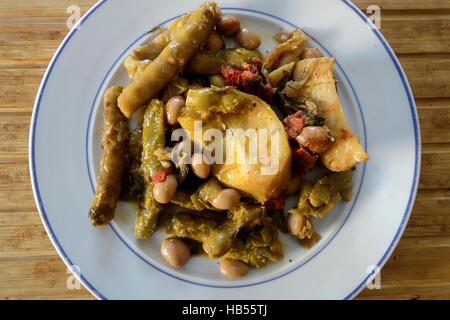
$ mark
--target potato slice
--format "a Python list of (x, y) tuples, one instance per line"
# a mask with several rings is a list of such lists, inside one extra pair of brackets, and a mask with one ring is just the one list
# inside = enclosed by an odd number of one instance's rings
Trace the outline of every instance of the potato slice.
[(336, 89), (333, 71), (335, 60), (332, 58), (317, 58), (299, 61), (296, 65), (293, 76), (295, 81), (302, 84), (297, 86), (298, 94), (303, 97), (312, 101), (319, 107), (321, 114), (325, 119), (325, 124), (331, 131), (335, 140), (333, 146), (328, 150), (320, 155), (322, 163), (331, 171), (340, 172), (348, 170), (359, 163), (367, 162), (369, 158), (364, 149), (350, 127), (345, 117)]
[[(244, 93), (230, 87), (222, 89), (212, 88), (206, 88), (188, 91), (186, 107), (179, 119), (179, 123), (188, 133), (192, 141), (206, 145), (210, 144), (202, 138), (194, 137), (194, 121), (202, 121), (203, 134), (209, 129), (219, 129), (224, 140), (222, 145), (224, 152), (223, 162), (212, 164), (212, 172), (223, 185), (240, 191), (244, 194), (252, 197), (261, 203), (277, 196), (284, 190), (290, 175), (291, 161), (291, 152), (286, 133), (281, 122), (268, 104), (255, 96)], [(225, 129), (229, 132), (236, 132), (239, 128), (245, 132), (249, 129), (254, 129), (258, 134), (262, 129), (267, 130), (268, 143), (264, 144), (262, 139), (258, 139), (256, 148), (259, 155), (263, 154), (267, 157), (251, 158), (250, 143), (244, 138), (244, 146), (226, 134)], [(274, 164), (275, 171), (267, 170), (269, 163)], [(272, 143), (278, 143), (278, 147), (272, 152)], [(227, 155), (226, 150), (231, 150)], [(272, 134), (278, 134), (277, 138)]]

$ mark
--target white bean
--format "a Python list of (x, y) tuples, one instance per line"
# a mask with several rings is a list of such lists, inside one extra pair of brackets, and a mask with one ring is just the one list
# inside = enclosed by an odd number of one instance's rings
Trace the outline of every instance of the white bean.
[(174, 197), (177, 190), (177, 185), (178, 185), (176, 176), (172, 174), (167, 176), (165, 181), (164, 182), (156, 183), (153, 187), (153, 195), (155, 199), (158, 203), (165, 204), (169, 203)]
[(217, 28), (220, 33), (227, 37), (233, 36), (234, 35), (239, 31), (240, 27), (240, 23), (237, 17), (230, 15), (226, 15), (222, 17), (221, 18), (216, 25)]
[(178, 118), (182, 110), (185, 106), (185, 98), (182, 96), (174, 96), (168, 100), (165, 106), (166, 118), (168, 124), (172, 125), (176, 125), (178, 122)]
[(254, 50), (256, 49), (261, 45), (261, 41), (259, 36), (254, 32), (249, 30), (250, 29), (242, 28), (244, 29), (240, 29), (236, 36), (236, 40), (240, 46), (246, 49), (250, 50)]
[(197, 153), (192, 156), (192, 162), (191, 167), (194, 174), (198, 177), (202, 179), (206, 179), (210, 174), (210, 166), (207, 162), (207, 160), (204, 156), (204, 155), (200, 153)]
[(220, 270), (223, 275), (229, 278), (239, 278), (244, 276), (248, 274), (250, 267), (245, 263), (239, 260), (230, 259), (226, 258), (221, 261), (220, 266)]
[(161, 245), (161, 254), (166, 261), (172, 266), (178, 268), (182, 267), (186, 264), (190, 257), (190, 250), (188, 246), (181, 240), (177, 238), (170, 238), (164, 240)]

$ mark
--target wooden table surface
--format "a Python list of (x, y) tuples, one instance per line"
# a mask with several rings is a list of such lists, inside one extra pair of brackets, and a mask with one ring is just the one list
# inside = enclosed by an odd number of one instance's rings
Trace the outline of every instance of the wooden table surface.
[[(82, 288), (69, 290), (66, 285), (68, 272), (49, 240), (41, 223), (32, 194), (28, 166), (28, 138), (30, 119), (37, 90), (45, 70), (53, 54), (68, 31), (66, 21), (69, 15), (65, 12), (69, 5), (77, 4), (84, 14), (95, 0), (0, 0), (0, 299), (91, 299), (89, 292)], [(397, 53), (410, 81), (415, 96), (421, 124), (423, 148), (420, 188), (411, 218), (405, 233), (398, 246), (381, 273), (382, 290), (366, 290), (358, 297), (364, 299), (450, 299), (450, 78), (450, 0), (359, 0), (355, 3), (364, 11), (370, 5), (375, 4), (381, 7), (382, 22), (381, 30)]]

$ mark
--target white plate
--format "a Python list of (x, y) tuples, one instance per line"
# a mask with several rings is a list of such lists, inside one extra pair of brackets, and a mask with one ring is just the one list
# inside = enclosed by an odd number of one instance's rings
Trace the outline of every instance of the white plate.
[(109, 0), (98, 2), (82, 19), (81, 28), (71, 30), (52, 60), (42, 82), (35, 104), (30, 134), (30, 168), (34, 194), (43, 223), (58, 253), (86, 287), (98, 298), (177, 299), (347, 299), (355, 297), (365, 286), (374, 269), (384, 264), (397, 243), (407, 223), (416, 193), (420, 164), (420, 132), (412, 93), (403, 71), (392, 50), (381, 35), (357, 8), (348, 1), (310, 0), (265, 1), (231, 0), (218, 1), (224, 12), (239, 15), (243, 23), (262, 35), (264, 51), (274, 46), (270, 36), (281, 28), (289, 31), (298, 26), (310, 36), (312, 45), (318, 46), (325, 53), (336, 58), (336, 74), (340, 96), (351, 125), (371, 157), (369, 164), (359, 166), (354, 176), (355, 191), (352, 202), (340, 205), (326, 219), (317, 225), (322, 240), (308, 252), (293, 242), (286, 240), (285, 259), (260, 270), (254, 270), (243, 280), (228, 280), (219, 275), (217, 261), (200, 258), (192, 259), (184, 270), (175, 270), (167, 266), (159, 255), (159, 243), (164, 235), (158, 234), (148, 241), (138, 242), (132, 236), (133, 213), (131, 207), (121, 204), (114, 222), (104, 229), (95, 229), (88, 223), (87, 214), (93, 194), (100, 155), (101, 113), (99, 108), (103, 91), (112, 84), (125, 84), (126, 78), (121, 63), (127, 53), (144, 40), (145, 31), (158, 24), (166, 24), (177, 16), (193, 9), (200, 1), (174, 1), (136, 0), (130, 1)]

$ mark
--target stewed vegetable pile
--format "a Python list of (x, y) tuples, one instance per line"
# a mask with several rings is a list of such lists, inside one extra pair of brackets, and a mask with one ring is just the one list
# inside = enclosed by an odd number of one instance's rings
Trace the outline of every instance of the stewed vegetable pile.
[[(123, 63), (132, 82), (126, 87), (112, 87), (104, 94), (103, 115), (105, 128), (102, 141), (103, 151), (97, 189), (88, 217), (94, 226), (103, 226), (112, 221), (118, 200), (138, 203), (134, 232), (137, 239), (146, 240), (162, 227), (169, 237), (161, 243), (161, 253), (167, 263), (176, 268), (184, 266), (192, 255), (203, 253), (214, 259), (221, 258), (220, 271), (225, 277), (236, 278), (245, 276), (252, 267), (259, 268), (283, 258), (283, 248), (278, 232), (288, 232), (305, 247), (310, 247), (321, 238), (313, 229), (313, 219), (320, 219), (332, 211), (338, 202), (351, 200), (352, 170), (356, 164), (367, 161), (368, 157), (347, 122), (338, 98), (333, 71), (334, 59), (322, 56), (319, 49), (306, 47), (307, 36), (300, 30), (273, 35), (279, 44), (265, 55), (258, 50), (262, 41), (256, 33), (241, 24), (237, 16), (223, 15), (215, 2), (206, 2), (196, 9), (172, 22), (166, 30), (156, 29), (157, 34), (130, 54)], [(257, 157), (252, 163), (235, 161), (242, 156), (250, 156), (250, 147), (238, 148), (226, 133), (241, 130), (265, 131), (276, 139), (256, 147), (258, 152), (265, 152), (266, 157)], [(220, 139), (196, 134), (197, 123), (224, 135)], [(315, 167), (325, 173), (315, 181), (304, 178)], [(286, 198), (297, 195), (299, 204), (294, 208), (286, 207)], [(278, 164), (271, 173), (264, 172), (268, 159)], [(173, 136), (181, 132), (185, 133), (185, 139), (174, 141)], [(227, 150), (222, 156), (211, 145)], [(219, 159), (232, 161), (213, 161)]]

